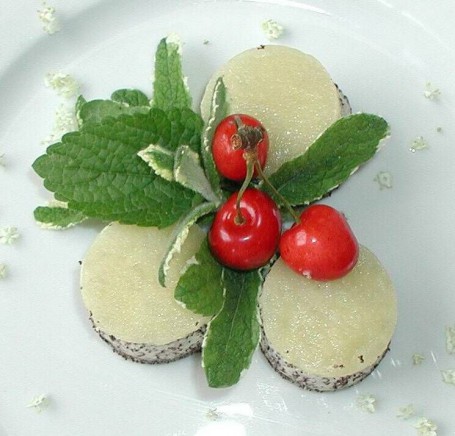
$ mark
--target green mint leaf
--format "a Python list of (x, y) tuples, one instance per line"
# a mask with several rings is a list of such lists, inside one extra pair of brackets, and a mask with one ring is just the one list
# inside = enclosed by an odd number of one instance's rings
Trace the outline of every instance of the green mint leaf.
[(168, 110), (173, 107), (180, 108), (190, 108), (192, 103), (191, 95), (190, 95), (182, 69), (181, 56), (181, 43), (176, 38), (168, 37), (161, 40), (157, 48), (155, 59), (155, 71), (152, 106), (164, 110)]
[[(389, 130), (387, 122), (379, 116), (368, 114), (355, 114), (338, 120), (323, 133), (308, 149), (306, 153), (282, 165), (270, 178), (271, 183), (286, 199), (292, 205), (301, 205), (308, 204), (319, 199), (342, 183), (364, 163), (376, 153), (382, 140), (388, 136)], [(273, 196), (274, 194), (264, 184), (264, 188)]]
[(226, 88), (222, 78), (218, 78), (215, 84), (212, 99), (209, 118), (204, 129), (202, 139), (201, 155), (206, 175), (212, 187), (213, 191), (217, 197), (221, 198), (222, 194), (220, 186), (220, 177), (215, 165), (212, 152), (212, 142), (215, 130), (221, 120), (226, 117), (228, 110), (227, 103)]
[(128, 106), (122, 103), (109, 100), (93, 100), (83, 103), (79, 108), (77, 112), (77, 117), (80, 122), (80, 126), (82, 126), (86, 123), (99, 123), (108, 117), (112, 117), (116, 118), (124, 114), (147, 113), (151, 108), (147, 106)]
[(213, 191), (211, 186), (205, 174), (200, 162), (199, 154), (194, 151), (187, 145), (182, 145), (177, 150), (175, 155), (174, 170), (174, 179), (184, 186), (202, 195), (207, 200), (216, 204), (220, 204), (221, 200)]
[(180, 251), (182, 246), (188, 235), (191, 226), (196, 223), (197, 220), (206, 215), (216, 210), (216, 204), (204, 202), (200, 204), (193, 209), (184, 217), (179, 222), (173, 232), (170, 239), (170, 243), (159, 267), (159, 271), (158, 276), (160, 285), (164, 287), (167, 274), (169, 270), (169, 266), (173, 256)]
[(76, 210), (73, 210), (66, 207), (45, 206), (35, 208), (34, 215), (35, 219), (41, 227), (51, 229), (65, 229), (71, 227), (80, 223), (87, 218), (84, 214)]
[(150, 102), (148, 97), (141, 91), (133, 89), (120, 89), (111, 94), (111, 100), (113, 101), (128, 106), (132, 107), (149, 106)]
[(224, 268), (222, 277), (225, 293), (224, 305), (218, 314), (209, 322), (202, 353), (203, 363), (209, 387), (227, 387), (237, 383), (243, 370), (249, 367), (252, 356), (257, 346), (260, 335), (260, 328), (258, 317), (257, 299), (262, 283), (262, 276), (258, 270), (247, 272), (239, 272)]
[(175, 222), (202, 200), (199, 195), (175, 182), (169, 182), (156, 175), (143, 160), (136, 156), (138, 152), (152, 143), (161, 144), (176, 148), (183, 143), (197, 147), (200, 143), (200, 118), (190, 110), (174, 110), (166, 113), (158, 109), (153, 109), (145, 114), (124, 115), (117, 118), (108, 117), (97, 123), (86, 123), (80, 131), (64, 135), (61, 142), (48, 147), (46, 154), (38, 158), (33, 165), (34, 170), (43, 178), (45, 187), (54, 194), (56, 199), (67, 202), (70, 209), (75, 209), (87, 216), (103, 220), (148, 226), (165, 227)]
[(156, 174), (169, 181), (174, 181), (174, 169), (175, 153), (167, 148), (159, 145), (151, 144), (146, 148), (138, 153), (138, 156), (142, 158), (154, 171)]
[(174, 292), (174, 298), (178, 301), (184, 304), (185, 307), (195, 313), (207, 316), (212, 316), (216, 314), (221, 310), (224, 299), (222, 279), (222, 273), (223, 269), (219, 263), (213, 258), (209, 248), (207, 239), (205, 239), (193, 260), (184, 271), (179, 280)]

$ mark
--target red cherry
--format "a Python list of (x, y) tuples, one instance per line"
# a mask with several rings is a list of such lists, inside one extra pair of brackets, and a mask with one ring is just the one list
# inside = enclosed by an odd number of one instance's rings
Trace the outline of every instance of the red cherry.
[(260, 122), (256, 119), (250, 116), (243, 114), (234, 114), (225, 118), (220, 122), (215, 131), (212, 143), (212, 150), (214, 161), (219, 173), (226, 178), (236, 181), (243, 181), (247, 173), (247, 166), (245, 157), (245, 153), (253, 150), (256, 154), (256, 158), (262, 169), (266, 162), (269, 143), (269, 139), (266, 131)]
[(359, 247), (357, 241), (344, 216), (338, 210), (326, 205), (311, 205), (300, 214), (300, 221), (282, 234), (279, 247), (282, 259), (289, 267), (298, 273), (316, 280), (325, 281), (337, 279), (347, 274), (355, 265), (358, 259)]
[(281, 230), (281, 217), (276, 203), (265, 193), (253, 188), (249, 188), (244, 192), (240, 201), (240, 211), (243, 219), (240, 223), (237, 206), (237, 192), (230, 196), (217, 212), (208, 234), (208, 240), (211, 251), (215, 258), (222, 264), (233, 269), (242, 270), (248, 270), (258, 268), (266, 264), (277, 251)]

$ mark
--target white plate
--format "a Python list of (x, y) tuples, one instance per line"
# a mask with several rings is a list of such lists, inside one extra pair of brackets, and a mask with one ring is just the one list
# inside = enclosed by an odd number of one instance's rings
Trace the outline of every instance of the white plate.
[[(35, 10), (42, 8), (38, 1), (18, 0), (2, 6), (0, 21), (0, 156), (3, 152), (5, 167), (0, 169), (0, 227), (16, 226), (22, 236), (13, 246), (0, 245), (0, 262), (8, 266), (8, 275), (0, 283), (0, 435), (213, 435), (416, 435), (415, 419), (422, 415), (437, 423), (441, 435), (455, 434), (455, 386), (443, 383), (440, 370), (455, 369), (455, 357), (446, 352), (444, 326), (455, 324), (454, 260), (455, 234), (455, 134), (454, 121), (455, 9), (451, 0), (371, 0), (364, 2), (317, 0), (210, 1), (144, 0), (119, 1), (109, 0), (54, 0), (62, 29), (52, 36), (43, 32)], [(357, 386), (337, 393), (321, 394), (303, 391), (276, 375), (259, 352), (255, 353), (251, 367), (236, 387), (216, 391), (206, 387), (198, 355), (163, 367), (140, 365), (119, 359), (92, 331), (78, 293), (78, 262), (100, 228), (86, 225), (63, 232), (42, 231), (33, 223), (32, 210), (49, 198), (29, 165), (45, 150), (41, 142), (52, 129), (54, 113), (62, 100), (42, 84), (46, 73), (60, 70), (76, 77), (86, 98), (107, 98), (115, 88), (136, 87), (150, 93), (154, 50), (161, 37), (177, 31), (184, 41), (184, 66), (195, 101), (200, 97), (205, 83), (215, 68), (241, 50), (267, 42), (259, 23), (271, 17), (287, 28), (280, 41), (318, 56), (350, 99), (355, 111), (377, 112), (390, 122), (393, 136), (384, 149), (328, 200), (346, 213), (360, 241), (379, 255), (395, 282), (399, 299), (399, 322), (391, 350), (374, 374)], [(367, 413), (356, 406), (358, 395), (371, 394), (376, 398), (376, 413)], [(51, 404), (41, 413), (26, 407), (40, 393), (48, 396)], [(406, 421), (396, 418), (398, 408), (413, 403), (417, 416)], [(381, 189), (374, 178), (381, 170), (393, 176), (393, 187)], [(440, 98), (433, 101), (422, 96), (428, 81), (441, 90)], [(411, 142), (420, 135), (428, 142), (428, 148), (411, 153)], [(421, 365), (413, 366), (412, 354), (420, 353), (426, 357)], [(217, 420), (209, 412), (215, 408), (219, 413)]]

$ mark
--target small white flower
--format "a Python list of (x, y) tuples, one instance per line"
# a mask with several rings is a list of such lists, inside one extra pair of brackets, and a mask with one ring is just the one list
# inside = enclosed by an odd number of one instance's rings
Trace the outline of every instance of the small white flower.
[(441, 93), (440, 89), (436, 88), (431, 82), (427, 82), (425, 85), (425, 89), (423, 94), (427, 99), (431, 100), (435, 100), (439, 98), (441, 94)]
[(409, 404), (405, 406), (399, 408), (396, 416), (401, 419), (406, 420), (413, 416), (415, 414), (415, 410), (413, 404)]
[(284, 32), (284, 27), (279, 24), (275, 21), (271, 19), (270, 19), (261, 23), (261, 27), (267, 38), (271, 41), (279, 38)]
[(50, 35), (56, 33), (61, 29), (60, 24), (56, 16), (56, 11), (54, 7), (48, 6), (44, 0), (42, 3), (43, 9), (38, 11), (38, 16), (42, 24), (43, 30)]
[(5, 227), (0, 229), (0, 243), (7, 245), (11, 245), (20, 236), (16, 227)]
[(55, 73), (48, 73), (45, 78), (45, 85), (50, 88), (51, 88), (57, 92), (57, 94), (66, 98), (71, 98), (78, 94), (79, 90), (79, 85), (75, 79), (71, 75), (60, 72)]
[(62, 103), (57, 109), (55, 113), (55, 117), (54, 126), (52, 131), (50, 135), (42, 141), (41, 141), (43, 145), (48, 145), (60, 141), (61, 137), (66, 133), (77, 130), (78, 126), (77, 119), (74, 109), (69, 107)]
[(77, 124), (77, 119), (74, 110), (70, 109), (62, 104), (57, 108), (55, 115), (55, 130), (61, 132), (66, 133), (70, 131), (77, 130), (78, 125)]
[(44, 395), (39, 395), (33, 399), (31, 403), (26, 406), (26, 407), (30, 408), (34, 408), (39, 414), (41, 412), (49, 406), (49, 399)]
[(5, 264), (1, 263), (0, 264), (0, 279), (2, 279), (6, 277), (7, 272), (7, 268)]
[(410, 151), (414, 153), (414, 152), (422, 150), (428, 148), (429, 146), (428, 142), (421, 136), (419, 136), (413, 140), (411, 144)]
[(206, 416), (209, 420), (216, 420), (220, 418), (220, 414), (217, 408), (212, 408), (207, 411)]
[(452, 384), (455, 385), (455, 369), (451, 369), (447, 370), (442, 370), (441, 373), (443, 381), (448, 384)]
[(393, 178), (391, 174), (389, 172), (385, 171), (380, 171), (375, 177), (374, 179), (378, 184), (381, 190), (385, 188), (387, 189), (391, 189), (393, 185)]
[(416, 365), (421, 365), (421, 363), (425, 360), (425, 356), (422, 356), (424, 355), (418, 353), (414, 353), (412, 356), (413, 365), (418, 366)]
[(374, 413), (375, 411), (375, 406), (376, 400), (372, 395), (366, 394), (364, 395), (360, 395), (357, 399), (357, 406), (363, 410), (368, 412), (370, 413)]
[(447, 326), (445, 330), (446, 340), (446, 349), (449, 354), (455, 354), (455, 325), (453, 326)]
[(418, 419), (418, 420), (414, 426), (417, 430), (417, 434), (420, 436), (437, 436), (437, 425), (432, 421), (426, 418), (423, 417)]

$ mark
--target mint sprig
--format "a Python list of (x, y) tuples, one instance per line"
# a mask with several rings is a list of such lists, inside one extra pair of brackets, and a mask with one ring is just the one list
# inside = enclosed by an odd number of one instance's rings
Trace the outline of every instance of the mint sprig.
[(97, 123), (86, 123), (80, 131), (65, 135), (60, 142), (49, 147), (46, 154), (38, 158), (33, 165), (34, 170), (44, 179), (45, 188), (54, 193), (56, 199), (67, 202), (70, 209), (78, 210), (87, 216), (103, 220), (147, 226), (165, 227), (175, 222), (201, 200), (200, 195), (175, 182), (169, 182), (158, 176), (137, 156), (137, 152), (151, 143), (165, 144), (169, 147), (177, 147), (183, 143), (190, 144), (197, 149), (200, 143), (200, 119), (190, 109), (174, 110), (167, 113), (158, 109), (152, 109), (146, 114), (123, 115), (117, 118), (108, 117)]
[[(389, 128), (387, 122), (379, 116), (361, 113), (342, 118), (337, 121), (324, 132), (308, 149), (304, 154), (282, 165), (275, 173), (270, 176), (269, 181), (280, 194), (292, 205), (304, 205), (309, 204), (321, 198), (344, 182), (363, 164), (376, 154), (381, 142), (389, 133)], [(280, 200), (265, 184), (263, 188), (280, 204)]]
[(259, 342), (260, 333), (257, 300), (262, 283), (262, 277), (258, 269), (248, 272), (238, 272), (223, 267), (222, 281), (225, 294), (224, 303), (222, 309), (209, 323), (202, 351), (203, 365), (209, 387), (226, 387), (231, 386), (238, 382), (243, 371), (250, 366), (252, 356)]

